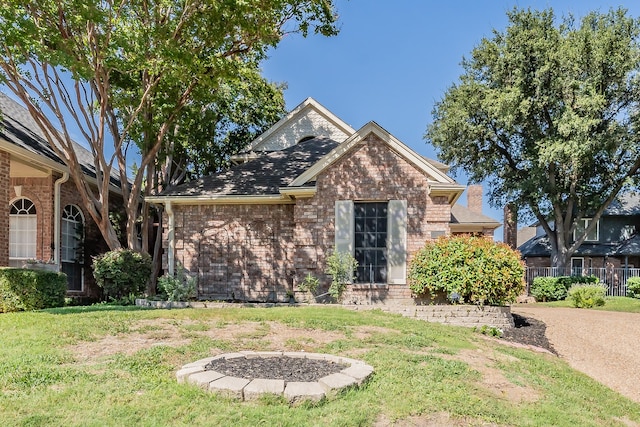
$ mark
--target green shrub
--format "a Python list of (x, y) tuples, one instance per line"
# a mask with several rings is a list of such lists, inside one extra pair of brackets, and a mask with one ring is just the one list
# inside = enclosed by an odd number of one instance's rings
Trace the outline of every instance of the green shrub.
[(633, 298), (640, 298), (640, 277), (632, 277), (627, 280), (626, 284), (627, 288), (627, 296)]
[(309, 273), (308, 273), (304, 280), (298, 285), (298, 289), (303, 292), (309, 292), (314, 295), (317, 290), (319, 285), (319, 279)]
[(430, 241), (416, 253), (409, 267), (409, 287), (415, 294), (437, 296), (440, 292), (448, 295), (457, 294), (461, 302), (469, 303), (498, 305), (514, 301), (524, 291), (524, 265), (520, 259), (520, 254), (504, 244), (495, 242), (487, 238), (471, 236), (454, 236), (450, 237), (442, 237), (435, 241)]
[(160, 290), (166, 297), (168, 301), (188, 301), (196, 298), (196, 278), (187, 275), (183, 268), (179, 267), (174, 277), (166, 274), (158, 279), (158, 286)]
[(536, 277), (533, 282), (529, 293), (539, 301), (552, 301), (563, 300), (567, 297), (567, 293), (570, 287), (575, 284), (597, 284), (599, 279), (595, 276), (561, 276), (557, 277)]
[(575, 284), (569, 289), (567, 297), (573, 306), (579, 308), (591, 308), (597, 306), (603, 306), (605, 303), (605, 297), (607, 289), (603, 286), (595, 284)]
[(102, 254), (93, 258), (93, 274), (98, 285), (103, 288), (105, 296), (110, 299), (118, 300), (131, 295), (140, 295), (145, 291), (145, 286), (151, 275), (151, 259), (148, 254), (144, 254), (127, 249), (120, 249)]
[(331, 296), (338, 301), (346, 288), (347, 284), (352, 283), (354, 278), (354, 271), (356, 270), (358, 263), (351, 254), (344, 252), (333, 252), (327, 259), (326, 273), (332, 277), (332, 281), (328, 291)]
[(25, 310), (31, 310), (64, 306), (67, 286), (67, 276), (63, 273), (40, 270), (35, 270), (12, 268), (2, 268), (0, 271), (0, 312), (9, 312)]

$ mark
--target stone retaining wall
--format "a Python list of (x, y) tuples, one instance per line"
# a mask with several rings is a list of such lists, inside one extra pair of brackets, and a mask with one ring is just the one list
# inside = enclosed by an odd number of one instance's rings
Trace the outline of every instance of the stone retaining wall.
[[(442, 305), (358, 305), (344, 304), (340, 307), (357, 311), (377, 309), (388, 312), (402, 315), (406, 317), (449, 325), (469, 327), (479, 327), (486, 326), (506, 329), (514, 327), (514, 323), (509, 306)], [(136, 305), (144, 307), (165, 308), (184, 308), (188, 307), (199, 308), (212, 308), (239, 307), (238, 303), (200, 302), (178, 302), (154, 301), (143, 299), (136, 299)], [(240, 305), (250, 307), (299, 306), (315, 305), (326, 306), (321, 304), (273, 303), (262, 304), (258, 303), (242, 304)]]
[(514, 323), (509, 306), (486, 306), (464, 305), (413, 305), (415, 306), (401, 305), (353, 306), (347, 305), (343, 307), (356, 310), (371, 309), (376, 309), (430, 322), (434, 322), (451, 325), (469, 327), (479, 327), (484, 326), (495, 327), (501, 329), (506, 329), (514, 327)]

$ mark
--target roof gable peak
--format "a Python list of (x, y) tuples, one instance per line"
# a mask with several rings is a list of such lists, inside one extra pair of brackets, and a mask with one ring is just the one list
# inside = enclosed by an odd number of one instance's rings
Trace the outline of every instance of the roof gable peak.
[(310, 168), (295, 179), (289, 186), (300, 186), (316, 179), (319, 174), (333, 164), (344, 155), (353, 147), (371, 134), (375, 135), (403, 158), (413, 164), (429, 176), (433, 178), (435, 184), (457, 185), (455, 181), (424, 158), (411, 149), (374, 121), (370, 121), (317, 162)]
[(311, 97), (308, 97), (276, 123), (247, 146), (244, 151), (272, 151), (284, 149), (296, 144), (305, 137), (329, 137), (340, 142), (356, 132), (353, 128)]

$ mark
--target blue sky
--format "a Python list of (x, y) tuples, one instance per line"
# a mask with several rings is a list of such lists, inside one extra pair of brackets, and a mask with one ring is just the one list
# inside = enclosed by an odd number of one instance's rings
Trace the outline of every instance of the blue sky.
[[(398, 0), (336, 0), (341, 31), (337, 36), (330, 38), (312, 35), (306, 38), (296, 35), (286, 37), (263, 64), (264, 76), (273, 81), (286, 83), (285, 98), (288, 110), (293, 108), (308, 97), (312, 97), (357, 130), (372, 119), (420, 154), (437, 159), (437, 153), (423, 139), (434, 105), (462, 72), (460, 62), (483, 37), (491, 37), (493, 29), (501, 31), (508, 25), (506, 12), (516, 7), (542, 10), (551, 7), (558, 17), (569, 13), (578, 19), (591, 11), (607, 12), (611, 8), (626, 7), (632, 16), (640, 17), (640, 2), (623, 3), (585, 0), (563, 1), (450, 0), (445, 1)], [(502, 210), (489, 207), (485, 200), (484, 213), (502, 222)], [(460, 173), (453, 177), (463, 184), (467, 184), (467, 177)], [(497, 240), (502, 240), (502, 227), (495, 234)], [(466, 204), (466, 194), (462, 199)]]

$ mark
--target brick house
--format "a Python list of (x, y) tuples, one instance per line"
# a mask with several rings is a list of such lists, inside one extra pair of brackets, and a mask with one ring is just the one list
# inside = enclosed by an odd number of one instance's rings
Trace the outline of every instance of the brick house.
[[(0, 266), (20, 267), (33, 264), (26, 261), (40, 260), (50, 264), (46, 267), (66, 272), (68, 279), (68, 296), (99, 298), (100, 290), (95, 284), (90, 268), (91, 256), (108, 250), (99, 230), (82, 205), (80, 197), (65, 165), (50, 148), (40, 129), (23, 106), (4, 94), (0, 92)], [(87, 180), (96, 182), (91, 152), (77, 144), (77, 154), (86, 172)], [(117, 178), (113, 177), (114, 209), (117, 209), (118, 197)]]
[[(632, 193), (622, 195), (606, 209), (594, 229), (572, 256), (570, 265), (563, 272), (551, 267), (551, 248), (548, 237), (540, 225), (536, 225), (519, 229), (516, 240), (510, 242), (505, 236), (505, 241), (518, 248), (527, 266), (527, 280), (530, 285), (535, 276), (558, 275), (596, 275), (601, 281), (609, 286), (609, 293), (613, 295), (626, 295), (625, 289), (626, 279), (633, 276), (640, 276), (640, 201), (640, 195)], [(580, 226), (583, 230), (590, 225), (592, 218), (583, 218)], [(516, 229), (518, 224), (513, 224), (509, 227), (504, 227), (507, 234), (507, 228)]]
[(352, 253), (359, 262), (354, 285), (349, 286), (345, 299), (351, 302), (414, 302), (407, 284), (407, 265), (413, 253), (423, 246), (426, 240), (454, 233), (476, 233), (491, 236), (500, 223), (481, 214), (482, 190), (478, 185), (470, 187), (468, 207), (456, 204), (465, 188), (447, 175), (448, 166), (419, 155), (373, 121), (356, 131), (314, 100), (308, 98), (247, 147), (246, 151), (232, 158), (234, 165), (220, 173), (178, 186), (170, 190), (147, 198), (151, 202), (165, 205), (163, 239), (165, 252), (164, 269), (172, 275), (178, 267), (198, 278), (198, 296), (202, 299), (283, 301), (309, 273), (320, 279), (325, 291), (331, 281), (324, 273), (326, 257), (334, 250)]

